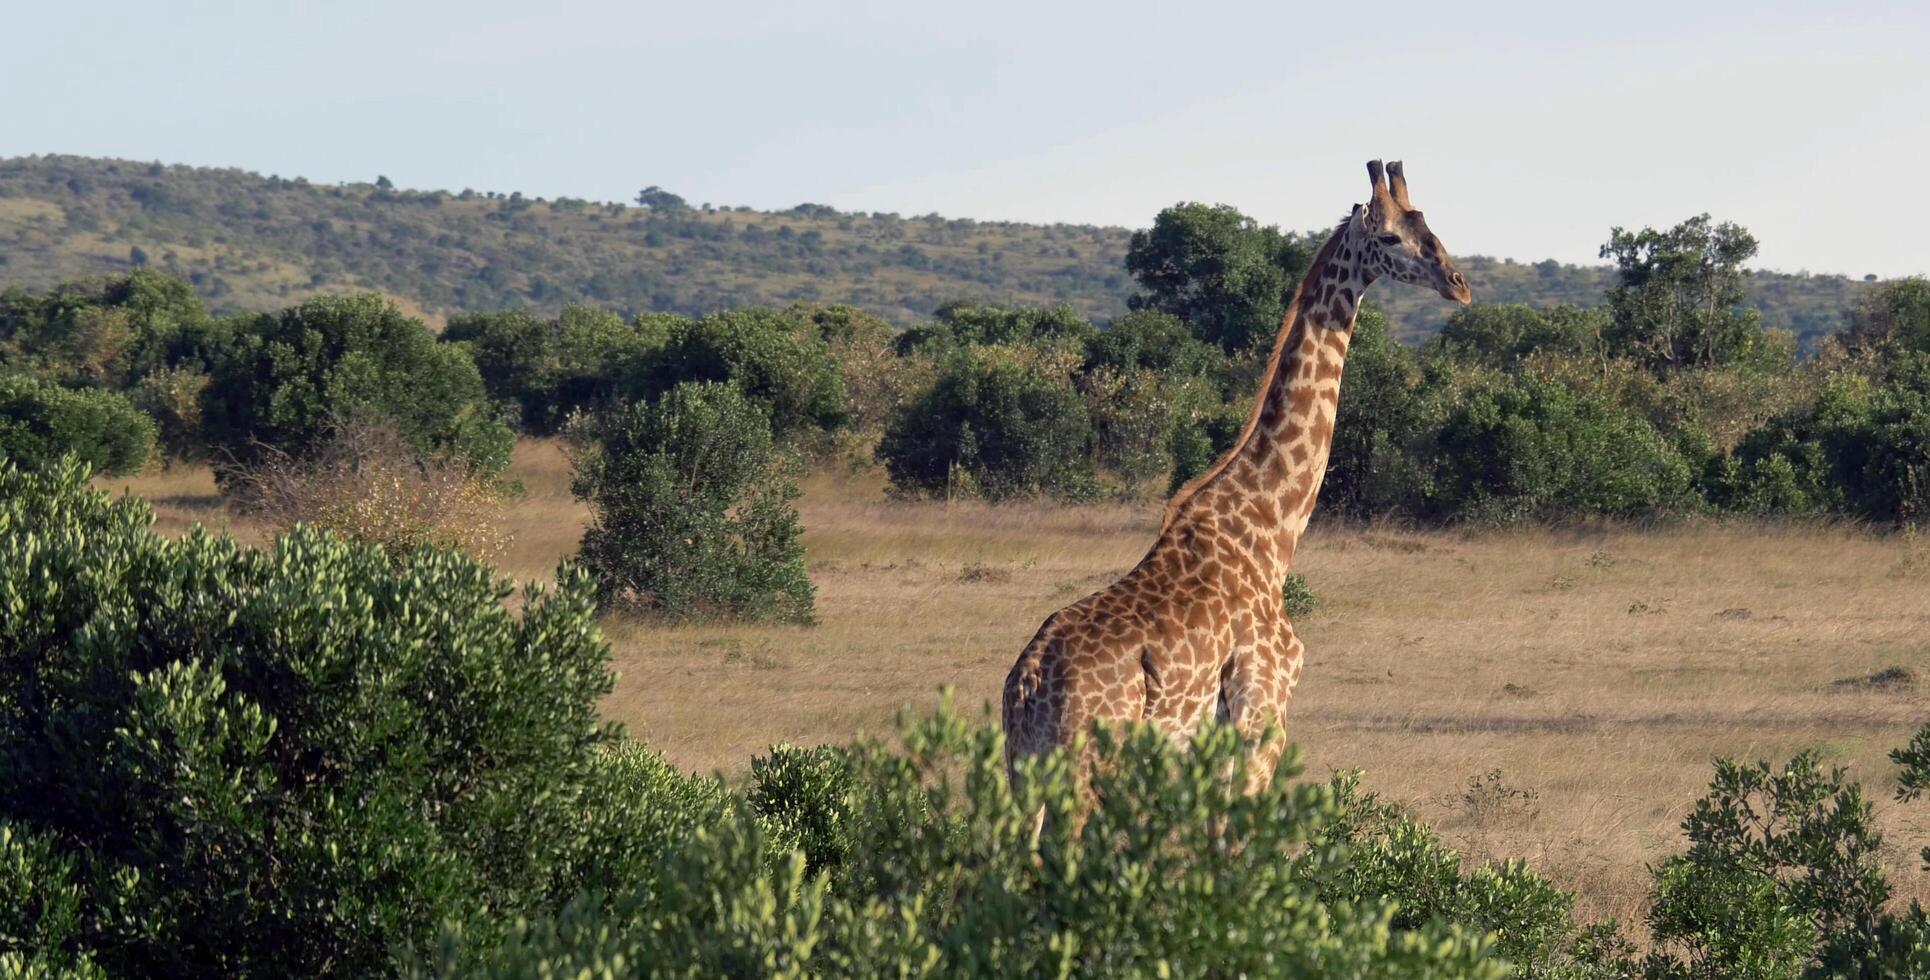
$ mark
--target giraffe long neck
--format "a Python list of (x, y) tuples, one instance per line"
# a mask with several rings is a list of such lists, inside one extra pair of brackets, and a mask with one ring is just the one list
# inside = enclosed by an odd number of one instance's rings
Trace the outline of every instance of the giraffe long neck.
[(1234, 530), (1241, 546), (1274, 578), (1284, 578), (1311, 515), (1329, 458), (1342, 372), (1361, 298), (1373, 277), (1366, 264), (1367, 236), (1358, 219), (1351, 219), (1335, 232), (1318, 254), (1288, 309), (1252, 415), (1237, 444), (1200, 479), (1177, 495), (1168, 513), (1168, 527), (1187, 515), (1211, 511), (1225, 528)]

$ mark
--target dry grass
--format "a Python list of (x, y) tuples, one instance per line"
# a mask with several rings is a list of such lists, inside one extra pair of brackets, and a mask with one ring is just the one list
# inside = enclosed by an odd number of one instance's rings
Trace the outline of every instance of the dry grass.
[[(1301, 565), (1322, 603), (1300, 626), (1311, 659), (1288, 723), (1313, 778), (1343, 766), (1366, 769), (1366, 786), (1408, 805), (1471, 855), (1521, 857), (1580, 894), (1583, 913), (1639, 920), (1647, 863), (1682, 846), (1677, 825), (1706, 784), (1714, 755), (1781, 759), (1810, 746), (1866, 783), (1890, 834), (1893, 877), (1905, 897), (1930, 897), (1913, 851), (1930, 840), (1930, 806), (1888, 806), (1893, 771), (1883, 757), (1930, 714), (1930, 554), (1920, 540), (1834, 528), (1701, 527), (1670, 531), (1432, 533), (1318, 529), (1301, 548)], [(993, 701), (1012, 658), (1048, 612), (1106, 583), (1137, 560), (1156, 530), (1157, 506), (1079, 508), (888, 503), (874, 476), (812, 481), (803, 504), (812, 575), (819, 588), (819, 627), (607, 625), (621, 677), (605, 711), (688, 768), (740, 770), (770, 743), (839, 741), (888, 728), (898, 707), (932, 705), (939, 685), (954, 684), (964, 705)], [(572, 550), (586, 514), (567, 494), (568, 465), (553, 443), (520, 446), (513, 469), (530, 493), (510, 511), (515, 544), (503, 563), (517, 577), (547, 578), (557, 557)], [(113, 482), (155, 499), (164, 529), (225, 519), (203, 472)]]

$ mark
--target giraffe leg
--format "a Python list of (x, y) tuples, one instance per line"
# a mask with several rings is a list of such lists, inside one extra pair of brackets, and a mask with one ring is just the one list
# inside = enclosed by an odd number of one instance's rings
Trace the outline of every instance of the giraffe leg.
[(1219, 722), (1232, 725), (1248, 742), (1244, 790), (1251, 795), (1269, 786), (1286, 741), (1278, 732), (1267, 738), (1269, 725), (1284, 725), (1286, 708), (1299, 675), (1303, 647), (1282, 615), (1276, 635), (1234, 653), (1223, 674), (1218, 715)]

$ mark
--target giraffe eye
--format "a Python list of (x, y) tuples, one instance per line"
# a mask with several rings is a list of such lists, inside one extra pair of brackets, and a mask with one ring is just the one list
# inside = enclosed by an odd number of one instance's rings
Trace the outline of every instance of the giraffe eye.
[(1398, 235), (1389, 234), (1378, 236), (1379, 243), (1386, 245), (1395, 245), (1399, 244), (1401, 240)]

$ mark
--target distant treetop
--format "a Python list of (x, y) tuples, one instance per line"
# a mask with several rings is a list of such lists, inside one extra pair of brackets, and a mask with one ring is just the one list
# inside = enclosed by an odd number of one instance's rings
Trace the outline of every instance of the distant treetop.
[(661, 211), (687, 210), (688, 205), (685, 199), (656, 185), (651, 185), (637, 194), (636, 201), (639, 205)]

